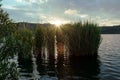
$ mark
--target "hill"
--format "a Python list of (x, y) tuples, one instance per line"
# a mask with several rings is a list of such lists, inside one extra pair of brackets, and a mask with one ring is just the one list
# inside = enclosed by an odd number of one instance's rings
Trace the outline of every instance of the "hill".
[(116, 26), (103, 26), (102, 29), (102, 34), (120, 34), (120, 25)]
[[(24, 22), (21, 22), (17, 23), (18, 27), (26, 27), (30, 29), (35, 30), (35, 29), (38, 25), (39, 28), (39, 26), (46, 27), (55, 26), (52, 24), (46, 23), (42, 24), (38, 23), (30, 23)], [(102, 34), (120, 34), (120, 25), (116, 26), (104, 26), (100, 27), (102, 28)]]

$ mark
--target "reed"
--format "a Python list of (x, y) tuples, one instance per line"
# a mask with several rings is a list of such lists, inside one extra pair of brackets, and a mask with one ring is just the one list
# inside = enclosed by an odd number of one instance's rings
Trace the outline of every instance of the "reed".
[(38, 59), (41, 59), (41, 55), (43, 54), (41, 54), (42, 50), (42, 47), (45, 46), (45, 28), (40, 26), (38, 26), (35, 31), (35, 53), (36, 51), (35, 55), (36, 54)]
[(18, 48), (18, 55), (22, 57), (20, 58), (30, 58), (31, 56), (31, 52), (33, 45), (33, 40), (32, 39), (33, 35), (32, 31), (24, 27), (23, 29), (19, 29), (16, 34), (16, 38), (18, 42), (17, 44)]
[(96, 55), (101, 41), (101, 37), (100, 33), (101, 35), (101, 30), (98, 26), (97, 24), (92, 23), (88, 22), (82, 23), (83, 22), (80, 22), (76, 23), (63, 25), (62, 30), (64, 32), (65, 38), (65, 43), (67, 46), (69, 50), (71, 56), (91, 56)]
[(64, 58), (64, 50), (65, 52), (64, 45), (64, 34), (61, 28), (62, 26), (62, 25), (58, 27), (56, 27), (56, 35), (55, 33), (56, 37), (56, 42), (57, 56), (57, 64), (63, 64)]
[(46, 43), (48, 50), (49, 59), (52, 60), (56, 59), (55, 58), (55, 44), (54, 46), (55, 42), (55, 26), (48, 26), (50, 27), (46, 27)]
[(85, 22), (83, 25), (82, 30), (80, 35), (81, 37), (80, 45), (81, 47), (81, 52), (84, 53), (86, 54), (84, 55), (96, 55), (98, 51), (99, 46), (101, 42), (101, 30), (98, 26), (98, 25), (93, 23)]

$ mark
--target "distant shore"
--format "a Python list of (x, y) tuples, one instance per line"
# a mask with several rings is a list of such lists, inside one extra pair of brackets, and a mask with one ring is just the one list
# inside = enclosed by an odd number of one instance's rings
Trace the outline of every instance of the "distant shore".
[(109, 27), (109, 26), (102, 27), (102, 34), (120, 34), (120, 25), (118, 26), (113, 26)]
[[(118, 26), (104, 26), (100, 27), (102, 28), (102, 34), (120, 34), (120, 25), (116, 25)], [(46, 23), (42, 24), (38, 23), (40, 24), (36, 23), (31, 23), (23, 22), (19, 22), (18, 25), (18, 27), (23, 27), (23, 26), (27, 27), (31, 29), (35, 29), (37, 25), (38, 26), (46, 26), (44, 27), (48, 26), (51, 26), (53, 24)]]

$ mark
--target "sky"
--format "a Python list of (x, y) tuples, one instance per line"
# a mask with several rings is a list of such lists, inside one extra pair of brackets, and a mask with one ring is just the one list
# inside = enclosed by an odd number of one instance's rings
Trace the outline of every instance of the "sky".
[(54, 23), (56, 21), (61, 21), (63, 23), (73, 22), (80, 21), (84, 21), (89, 20), (94, 22), (100, 25), (101, 26), (107, 26), (116, 25), (120, 25), (120, 0), (2, 0), (2, 6), (3, 10), (7, 11), (11, 19), (16, 22), (23, 22), (40, 23)]

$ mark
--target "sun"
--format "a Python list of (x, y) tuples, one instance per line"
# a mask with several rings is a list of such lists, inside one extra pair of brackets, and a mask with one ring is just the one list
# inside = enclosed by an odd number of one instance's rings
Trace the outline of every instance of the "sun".
[(64, 23), (60, 20), (55, 20), (50, 22), (51, 24), (55, 24), (56, 26), (57, 27), (58, 27)]
[(60, 26), (62, 23), (63, 22), (59, 20), (55, 20), (57, 21), (54, 21), (54, 23), (56, 26)]

